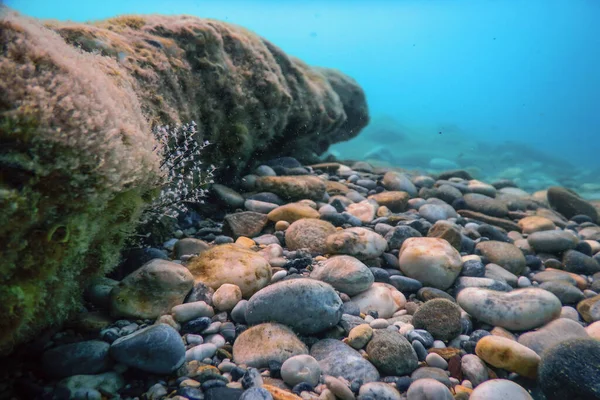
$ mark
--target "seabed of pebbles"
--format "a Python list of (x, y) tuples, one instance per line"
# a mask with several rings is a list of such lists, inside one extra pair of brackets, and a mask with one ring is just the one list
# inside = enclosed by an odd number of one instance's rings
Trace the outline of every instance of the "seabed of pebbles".
[(292, 158), (283, 158), (259, 167), (254, 175), (246, 176), (238, 191), (216, 184), (212, 192), (230, 211), (222, 222), (204, 220), (177, 232), (162, 248), (131, 252), (127, 264), (137, 267), (120, 281), (102, 277), (86, 290), (87, 308), (63, 330), (32, 344), (39, 350), (34, 369), (21, 368), (11, 376), (13, 387), (28, 398), (71, 399), (282, 400), (292, 399), (451, 400), (600, 399), (600, 232), (596, 210), (566, 189), (550, 188), (552, 196), (530, 195), (506, 181), (489, 184), (472, 179), (465, 171), (451, 171), (436, 177), (381, 171), (362, 161), (350, 166), (332, 163), (304, 167)]

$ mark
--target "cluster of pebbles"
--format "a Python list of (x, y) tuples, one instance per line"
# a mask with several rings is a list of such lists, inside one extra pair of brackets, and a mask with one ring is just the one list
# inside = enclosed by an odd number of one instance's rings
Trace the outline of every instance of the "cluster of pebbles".
[(30, 398), (224, 400), (352, 399), (369, 400), (452, 400), (600, 399), (600, 268), (600, 229), (596, 209), (573, 193), (558, 187), (530, 195), (507, 180), (490, 184), (472, 179), (466, 171), (450, 171), (435, 177), (376, 169), (362, 161), (349, 167), (335, 162), (305, 167), (292, 158), (282, 158), (260, 167), (236, 190), (215, 184), (211, 192), (229, 212), (221, 222), (203, 221), (181, 229), (162, 248), (131, 251), (121, 268), (129, 271), (121, 280), (98, 278), (86, 292), (87, 307), (62, 330), (37, 342), (40, 353), (32, 370), (20, 371), (13, 386)]

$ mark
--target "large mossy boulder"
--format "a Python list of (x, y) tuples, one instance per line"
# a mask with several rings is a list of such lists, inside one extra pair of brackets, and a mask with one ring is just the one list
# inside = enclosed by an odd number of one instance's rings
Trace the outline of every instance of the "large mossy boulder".
[(31, 338), (42, 329), (61, 321), (78, 306), (83, 285), (92, 277), (104, 274), (116, 265), (123, 242), (155, 185), (158, 171), (158, 160), (152, 151), (154, 142), (129, 79), (124, 75), (117, 86), (106, 73), (119, 70), (115, 61), (79, 51), (65, 44), (59, 36), (28, 20), (6, 15), (0, 22), (0, 38), (3, 49), (0, 59), (0, 247), (0, 354), (9, 351), (17, 344)]

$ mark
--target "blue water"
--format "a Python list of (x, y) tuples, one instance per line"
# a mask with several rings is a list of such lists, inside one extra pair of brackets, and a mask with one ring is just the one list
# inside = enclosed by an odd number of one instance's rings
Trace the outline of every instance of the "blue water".
[[(478, 168), (487, 177), (496, 177), (518, 164), (524, 169), (529, 165), (546, 182), (555, 180), (559, 170), (563, 181), (567, 175), (578, 176), (578, 185), (600, 183), (592, 181), (600, 169), (600, 75), (599, 71), (600, 51), (600, 0), (474, 0), (296, 1), (105, 0), (98, 2), (78, 2), (62, 0), (7, 0), (7, 5), (31, 16), (82, 21), (100, 19), (126, 13), (189, 14), (229, 21), (251, 29), (310, 64), (337, 68), (354, 77), (365, 89), (375, 127), (382, 124), (403, 135), (404, 140), (388, 142), (380, 133), (368, 141), (368, 129), (361, 139), (336, 146), (331, 150), (340, 156), (361, 157), (372, 146), (383, 145), (406, 155), (402, 160), (415, 163), (428, 157), (444, 158), (461, 167)], [(485, 162), (503, 154), (503, 161)]]

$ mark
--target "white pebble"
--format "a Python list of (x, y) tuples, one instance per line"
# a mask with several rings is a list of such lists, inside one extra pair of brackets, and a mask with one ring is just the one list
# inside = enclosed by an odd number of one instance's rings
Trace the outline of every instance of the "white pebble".
[(293, 387), (299, 383), (306, 382), (310, 384), (314, 387), (318, 384), (321, 373), (321, 369), (317, 360), (311, 356), (307, 355), (298, 355), (289, 358), (281, 365), (281, 376), (284, 382)]
[(218, 333), (222, 324), (220, 321), (215, 321), (210, 324), (210, 326), (200, 333), (202, 333), (202, 335), (208, 335)]
[(518, 278), (517, 285), (520, 288), (531, 287), (532, 285), (531, 281), (526, 277), (524, 276), (522, 276)]
[(446, 360), (439, 355), (435, 353), (429, 353), (426, 358), (425, 360), (428, 365), (432, 367), (440, 368), (445, 370), (448, 366), (448, 364)]
[(226, 344), (226, 340), (221, 335), (217, 334), (213, 334), (205, 337), (205, 343), (210, 343), (214, 344), (217, 348), (221, 348), (222, 347)]
[(372, 321), (370, 323), (371, 328), (376, 329), (386, 329), (389, 325), (388, 321), (384, 319), (380, 318), (376, 319), (375, 319)]
[(211, 343), (204, 343), (206, 344), (201, 344), (190, 349), (186, 351), (185, 358), (186, 356), (186, 361), (190, 361), (194, 360), (198, 361), (202, 361), (207, 358), (211, 358), (215, 354), (217, 350), (217, 346)]
[(187, 334), (185, 337), (187, 343), (190, 345), (196, 346), (204, 343), (204, 340), (202, 336), (201, 335), (193, 334)]
[(175, 306), (170, 310), (174, 318), (177, 322), (183, 323), (199, 317), (210, 317), (214, 316), (214, 312), (213, 308), (203, 301), (199, 301), (195, 302), (187, 303)]
[(435, 340), (433, 344), (433, 347), (436, 348), (446, 348), (446, 346), (444, 342), (440, 340)]
[(285, 270), (281, 270), (272, 275), (271, 282), (272, 284), (281, 280), (286, 276), (287, 276), (287, 271)]

